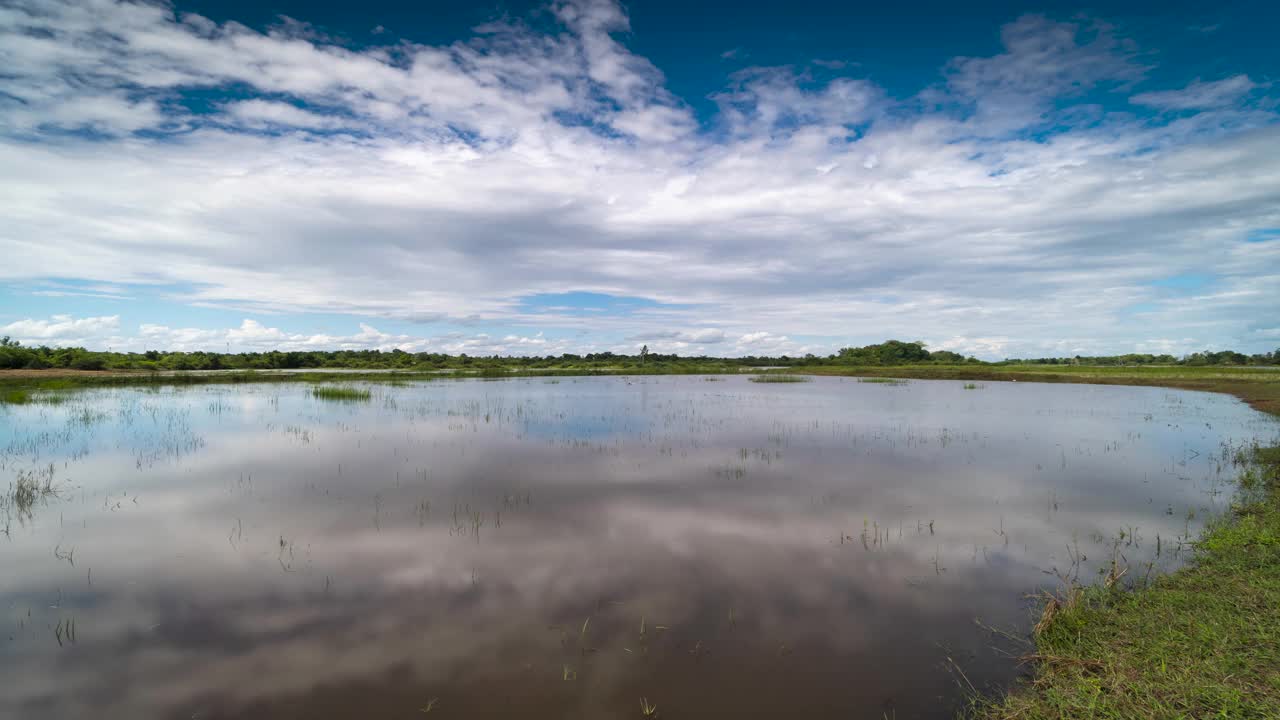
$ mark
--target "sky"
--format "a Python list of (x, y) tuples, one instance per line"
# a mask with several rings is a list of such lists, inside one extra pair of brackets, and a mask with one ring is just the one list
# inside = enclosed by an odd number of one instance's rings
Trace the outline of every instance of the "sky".
[(1280, 5), (1260, 2), (1060, 3), (611, 2), (604, 0), (492, 3), (198, 0), (171, 4), (82, 0), (0, 0), (0, 332), (24, 343), (124, 351), (388, 348), (477, 355), (652, 351), (715, 356), (820, 354), (895, 337), (989, 359), (1218, 349), (1263, 352), (1280, 348), (1280, 56), (1273, 43)]

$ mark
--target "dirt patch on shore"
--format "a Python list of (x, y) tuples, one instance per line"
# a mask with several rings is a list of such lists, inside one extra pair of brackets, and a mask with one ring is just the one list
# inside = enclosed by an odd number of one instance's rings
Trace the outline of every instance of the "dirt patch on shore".
[(52, 368), (48, 369), (0, 369), (0, 379), (11, 378), (38, 379), (68, 377), (102, 377), (121, 376), (145, 374), (145, 371), (118, 370), (103, 370), (99, 371), (64, 368)]

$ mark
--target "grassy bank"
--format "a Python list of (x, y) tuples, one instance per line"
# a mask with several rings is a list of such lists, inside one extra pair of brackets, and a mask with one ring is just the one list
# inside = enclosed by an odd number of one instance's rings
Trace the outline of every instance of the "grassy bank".
[(1196, 555), (1188, 566), (1138, 589), (1122, 590), (1120, 584), (1073, 589), (1049, 604), (1035, 634), (1032, 678), (1002, 698), (977, 701), (970, 716), (984, 720), (1084, 718), (1280, 718), (1280, 447), (1254, 450), (1243, 479), (1242, 497), (1231, 515), (1213, 522), (1198, 540)]
[(999, 365), (922, 365), (896, 366), (826, 366), (785, 371), (819, 375), (928, 379), (970, 381), (1008, 381), (1156, 386), (1232, 394), (1261, 411), (1280, 415), (1280, 371), (1258, 368), (1223, 366), (1141, 366)]
[(268, 383), (380, 382), (401, 383), (409, 381), (430, 381), (448, 379), (478, 378), (487, 379), (501, 378), (655, 374), (686, 374), (708, 372), (737, 372), (737, 370), (718, 367), (674, 373), (666, 370), (639, 373), (608, 370), (574, 370), (554, 368), (519, 370), (375, 371), (336, 371), (323, 369), (285, 372), (267, 371), (243, 371), (208, 373), (197, 372), (83, 371), (58, 369), (40, 370), (0, 371), (0, 403), (11, 397), (16, 404), (33, 393), (70, 391), (87, 388), (150, 386), (154, 387), (223, 384)]

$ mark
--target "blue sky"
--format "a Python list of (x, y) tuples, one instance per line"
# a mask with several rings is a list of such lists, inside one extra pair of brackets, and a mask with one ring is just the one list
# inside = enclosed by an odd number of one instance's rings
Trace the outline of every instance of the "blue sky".
[(139, 350), (381, 347), (481, 354), (652, 350), (719, 355), (820, 353), (896, 336), (987, 358), (1230, 348), (1256, 352), (1280, 347), (1280, 57), (1269, 34), (1280, 18), (1274, 3), (909, 3), (553, 2), (464, 3), (184, 2), (161, 4), (17, 0), (0, 13), (0, 204), (0, 331), (27, 343)]

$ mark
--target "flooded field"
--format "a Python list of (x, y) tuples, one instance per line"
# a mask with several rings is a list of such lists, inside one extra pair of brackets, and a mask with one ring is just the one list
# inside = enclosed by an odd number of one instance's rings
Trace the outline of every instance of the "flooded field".
[(323, 394), (302, 383), (86, 391), (37, 404), (0, 408), (0, 575), (0, 718), (638, 718), (949, 718), (966, 692), (1008, 685), (1018, 674), (1016, 642), (1034, 621), (1026, 594), (1122, 566), (1126, 582), (1178, 566), (1201, 523), (1231, 501), (1235, 448), (1277, 436), (1277, 423), (1226, 396), (1152, 388), (932, 381), (860, 382), (847, 377), (762, 385), (741, 377), (639, 377), (351, 384)]

